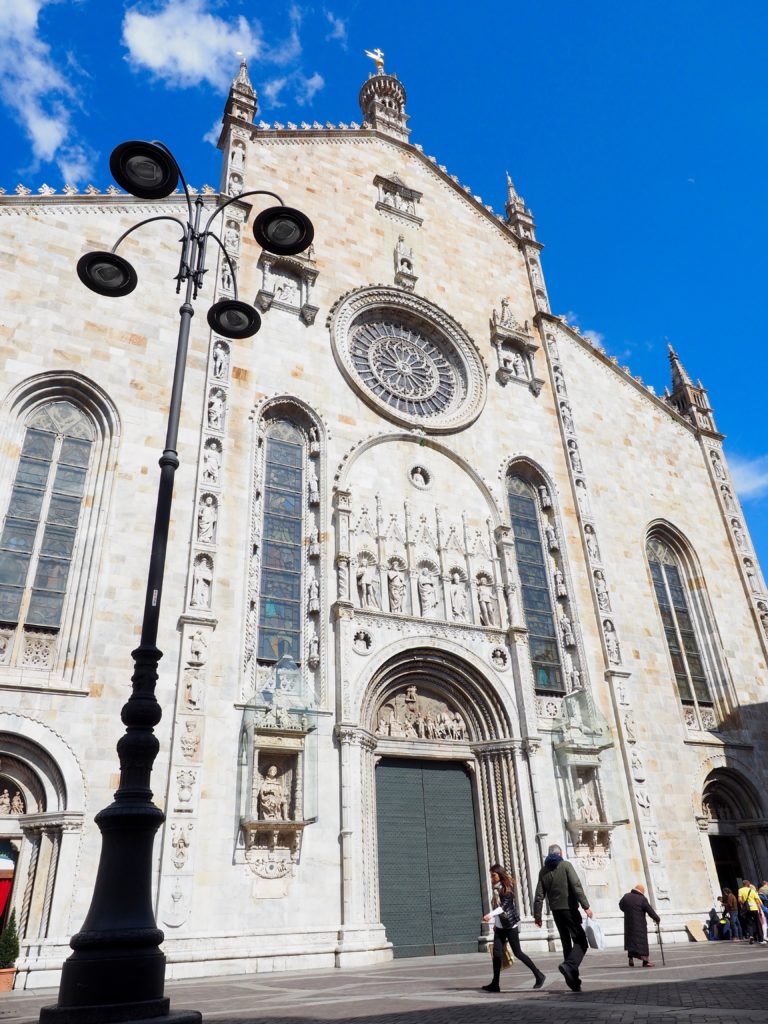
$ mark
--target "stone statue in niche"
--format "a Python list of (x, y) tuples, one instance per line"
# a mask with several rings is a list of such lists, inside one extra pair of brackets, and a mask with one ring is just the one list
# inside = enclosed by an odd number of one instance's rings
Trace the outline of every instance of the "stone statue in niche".
[(210, 608), (212, 578), (213, 576), (212, 564), (208, 558), (200, 558), (194, 564), (191, 603), (194, 607), (205, 608)]
[(318, 480), (314, 465), (310, 465), (307, 470), (308, 492), (308, 498), (310, 506), (318, 505), (320, 501)]
[(589, 558), (594, 561), (599, 561), (600, 559), (599, 551), (593, 528), (588, 525), (584, 527), (585, 537), (585, 542)]
[(320, 663), (319, 648), (319, 638), (316, 633), (313, 632), (309, 638), (309, 649), (307, 662), (309, 667), (313, 671), (317, 669)]
[(358, 653), (365, 654), (369, 652), (373, 643), (371, 635), (366, 630), (358, 630), (353, 637), (353, 647)]
[(575, 488), (578, 506), (582, 516), (586, 517), (589, 516), (589, 505), (586, 486), (583, 480), (577, 479), (575, 482)]
[(312, 577), (309, 581), (307, 591), (307, 607), (310, 614), (319, 613), (319, 584), (316, 578)]
[(570, 440), (568, 443), (569, 456), (573, 470), (579, 473), (583, 472), (583, 468), (577, 446), (575, 441)]
[(518, 378), (527, 379), (527, 374), (525, 364), (523, 359), (519, 352), (515, 352), (512, 358), (512, 368), (514, 373)]
[(27, 813), (26, 812), (24, 801), (19, 790), (16, 791), (11, 799), (10, 813), (18, 815)]
[(553, 373), (556, 391), (559, 394), (565, 394), (566, 389), (565, 386), (565, 382), (559, 367), (555, 367)]
[(556, 567), (553, 573), (553, 580), (556, 596), (559, 598), (563, 598), (567, 597), (567, 589), (566, 589), (564, 576), (559, 567)]
[(222, 290), (229, 291), (233, 290), (233, 279), (232, 270), (229, 261), (223, 260), (222, 264), (220, 281)]
[(643, 761), (637, 749), (633, 747), (631, 757), (631, 767), (633, 778), (638, 782), (644, 782), (646, 777)]
[(581, 673), (575, 665), (570, 671), (569, 678), (572, 692), (573, 691), (581, 689), (582, 684), (581, 679)]
[(561, 402), (560, 407), (563, 424), (567, 433), (573, 434), (575, 432), (574, 427), (574, 423), (571, 414), (570, 406), (565, 402)]
[(464, 583), (458, 570), (451, 573), (451, 582), (449, 586), (449, 596), (452, 618), (456, 621), (466, 622), (468, 618), (466, 591)]
[(559, 551), (559, 542), (557, 532), (554, 526), (551, 522), (547, 521), (544, 526), (544, 530), (547, 541), (548, 547), (550, 551)]
[(274, 290), (274, 299), (279, 302), (292, 305), (297, 302), (298, 288), (298, 283), (294, 277), (285, 274), (283, 275), (275, 275)]
[(740, 523), (736, 519), (732, 519), (731, 522), (734, 539), (738, 548), (743, 550), (746, 546), (745, 539)]
[(223, 393), (218, 390), (212, 390), (209, 395), (207, 406), (207, 420), (210, 428), (218, 430), (222, 429), (225, 404)]
[(429, 617), (434, 616), (437, 606), (438, 600), (435, 588), (434, 575), (427, 567), (422, 567), (419, 574), (417, 582), (417, 586), (422, 616)]
[(753, 564), (750, 559), (745, 559), (744, 562), (745, 571), (750, 589), (752, 593), (758, 593), (759, 591), (757, 579)]
[(239, 233), (235, 222), (229, 220), (224, 236), (224, 242), (225, 248), (230, 249), (235, 251), (239, 250), (240, 242)]
[(191, 719), (187, 719), (185, 723), (185, 730), (181, 735), (180, 740), (180, 744), (183, 756), (190, 760), (195, 757), (200, 745), (200, 737), (198, 729), (197, 722)]
[(214, 347), (212, 360), (213, 368), (213, 374), (216, 379), (226, 379), (229, 366), (229, 349), (227, 345), (218, 341)]
[(725, 506), (728, 511), (736, 511), (735, 505), (730, 488), (723, 484), (720, 488)]
[(410, 473), (410, 478), (414, 485), (422, 489), (428, 486), (429, 481), (429, 477), (425, 469), (421, 466), (414, 466)]
[(403, 613), (406, 588), (405, 578), (403, 572), (400, 567), (393, 565), (388, 571), (388, 584), (389, 606), (390, 611), (396, 613)]
[(310, 558), (314, 558), (318, 557), (320, 553), (319, 536), (319, 531), (317, 525), (313, 524), (310, 533), (308, 544), (308, 554)]
[(650, 860), (655, 863), (659, 863), (660, 859), (658, 833), (656, 829), (645, 830), (646, 844), (649, 851)]
[(290, 820), (288, 806), (288, 795), (278, 776), (278, 769), (276, 765), (271, 765), (267, 770), (258, 792), (257, 803), (259, 820), (278, 821), (285, 821)]
[(413, 274), (413, 250), (406, 247), (404, 235), (399, 235), (395, 251), (395, 260), (396, 270), (409, 275)]
[(184, 669), (183, 675), (185, 700), (187, 708), (194, 710), (199, 710), (201, 702), (201, 676), (198, 666), (189, 666)]
[(759, 602), (757, 607), (761, 623), (766, 637), (768, 637), (768, 606), (763, 602)]
[(199, 505), (197, 521), (198, 529), (198, 541), (204, 543), (213, 543), (215, 539), (215, 532), (217, 520), (217, 509), (215, 501), (212, 495), (205, 495), (201, 500)]
[(202, 476), (203, 482), (210, 484), (218, 484), (221, 464), (221, 449), (217, 442), (209, 442), (205, 448), (203, 456), (203, 471)]
[(613, 623), (607, 619), (603, 622), (606, 647), (609, 662), (613, 664), (621, 664), (621, 659), (620, 648), (617, 640)]
[(376, 566), (372, 564), (364, 564), (358, 568), (356, 576), (361, 607), (366, 608), (380, 609), (381, 605), (379, 591), (379, 586), (378, 571)]
[(547, 487), (543, 485), (539, 485), (537, 489), (539, 494), (542, 509), (549, 509), (552, 504), (550, 495)]
[(636, 743), (636, 731), (634, 715), (632, 711), (626, 711), (623, 722), (626, 736), (628, 741), (632, 743)]
[(564, 647), (571, 647), (575, 646), (575, 637), (570, 619), (563, 613), (560, 618), (560, 626)]
[(320, 445), (317, 428), (312, 425), (309, 429), (309, 437), (310, 441), (309, 446), (309, 453), (312, 458), (320, 454)]
[(602, 570), (597, 570), (594, 574), (595, 588), (599, 609), (602, 611), (610, 611), (610, 602), (608, 588)]
[(494, 627), (497, 625), (496, 621), (494, 595), (491, 578), (485, 574), (480, 574), (477, 579), (477, 595), (481, 624), (485, 626)]
[(725, 479), (725, 475), (719, 455), (715, 451), (711, 451), (711, 459), (715, 476), (721, 480)]
[(245, 162), (245, 151), (241, 143), (236, 143), (231, 152), (230, 165), (231, 169), (243, 169)]
[(207, 643), (204, 635), (201, 630), (197, 630), (189, 637), (189, 644), (190, 662), (197, 665), (204, 665), (207, 659)]
[(235, 198), (241, 194), (243, 190), (243, 180), (241, 175), (237, 173), (232, 173), (230, 176), (228, 192), (231, 197)]

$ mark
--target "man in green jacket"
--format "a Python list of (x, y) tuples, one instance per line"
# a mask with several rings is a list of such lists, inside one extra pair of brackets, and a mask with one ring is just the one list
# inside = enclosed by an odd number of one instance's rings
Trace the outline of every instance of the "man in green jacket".
[(563, 945), (564, 961), (558, 968), (563, 975), (569, 988), (574, 991), (581, 991), (581, 980), (579, 974), (579, 966), (588, 949), (588, 942), (581, 922), (580, 905), (590, 919), (593, 915), (580, 881), (573, 866), (563, 859), (560, 845), (550, 845), (548, 855), (540, 871), (534, 901), (534, 917), (536, 925), (540, 927), (543, 902), (546, 897)]

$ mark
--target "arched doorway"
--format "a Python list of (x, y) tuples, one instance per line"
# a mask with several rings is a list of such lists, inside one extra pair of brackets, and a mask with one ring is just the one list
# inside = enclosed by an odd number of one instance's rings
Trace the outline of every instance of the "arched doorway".
[(529, 901), (528, 860), (520, 824), (517, 789), (519, 746), (512, 738), (510, 718), (492, 683), (475, 665), (451, 652), (432, 648), (402, 649), (379, 668), (368, 689), (360, 720), (375, 738), (372, 745), (375, 826), (377, 900), (381, 921), (396, 957), (476, 951), (482, 930), (479, 918), (488, 896), (487, 867), (495, 859), (508, 864), (520, 880), (523, 913)]
[(705, 780), (702, 798), (702, 807), (719, 886), (737, 890), (741, 878), (748, 877), (754, 881), (761, 870), (761, 850), (765, 843), (765, 830), (759, 798), (752, 785), (744, 775), (728, 767), (719, 767), (710, 772)]

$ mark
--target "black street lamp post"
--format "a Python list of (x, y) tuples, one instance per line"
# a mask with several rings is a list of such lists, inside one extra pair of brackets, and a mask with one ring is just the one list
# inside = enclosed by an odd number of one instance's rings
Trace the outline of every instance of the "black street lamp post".
[(281, 205), (262, 211), (254, 221), (254, 235), (263, 248), (279, 255), (294, 255), (311, 245), (313, 226), (304, 213), (285, 207), (280, 197), (268, 191), (249, 191), (218, 205), (201, 230), (204, 201), (199, 195), (193, 204), (187, 185), (172, 153), (160, 142), (127, 142), (115, 148), (109, 163), (116, 182), (132, 195), (145, 199), (167, 198), (182, 183), (188, 211), (187, 223), (168, 215), (147, 218), (124, 233), (109, 252), (89, 252), (78, 261), (77, 272), (83, 284), (99, 294), (118, 297), (131, 293), (138, 281), (133, 267), (115, 251), (128, 234), (150, 221), (172, 220), (182, 227), (177, 293), (185, 282), (164, 452), (159, 460), (160, 475), (140, 644), (133, 652), (132, 693), (120, 712), (126, 731), (117, 744), (121, 777), (113, 802), (94, 818), (102, 834), (102, 847), (91, 905), (81, 930), (71, 938), (72, 955), (64, 963), (57, 1004), (41, 1009), (40, 1024), (102, 1024), (163, 1018), (176, 1024), (200, 1024), (199, 1011), (169, 1012), (169, 999), (164, 996), (165, 957), (160, 948), (164, 935), (156, 924), (152, 903), (152, 854), (155, 835), (165, 814), (153, 804), (149, 778), (160, 745), (153, 731), (163, 715), (155, 694), (161, 652), (156, 645), (175, 471), (179, 464), (176, 448), (193, 302), (203, 284), (207, 242), (212, 238), (223, 251), (232, 275), (235, 298), (217, 301), (207, 312), (210, 328), (229, 339), (248, 338), (257, 332), (261, 321), (256, 309), (238, 300), (235, 268), (219, 237), (211, 229), (212, 222), (229, 204), (252, 195), (272, 195)]

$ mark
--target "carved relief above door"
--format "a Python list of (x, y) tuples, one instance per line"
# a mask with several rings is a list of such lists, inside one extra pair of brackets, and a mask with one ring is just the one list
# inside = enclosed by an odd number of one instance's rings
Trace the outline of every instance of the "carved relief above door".
[(453, 741), (465, 742), (467, 738), (467, 725), (458, 710), (444, 701), (419, 691), (414, 684), (389, 697), (380, 705), (376, 715), (376, 736), (401, 739)]

